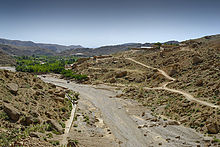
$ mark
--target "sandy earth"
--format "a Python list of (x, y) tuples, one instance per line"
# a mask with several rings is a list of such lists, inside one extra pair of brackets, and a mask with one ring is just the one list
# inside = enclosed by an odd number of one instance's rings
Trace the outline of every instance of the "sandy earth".
[[(151, 115), (151, 112), (145, 108), (139, 105), (135, 102), (130, 100), (124, 100), (114, 97), (121, 92), (114, 90), (114, 88), (103, 85), (94, 86), (90, 85), (84, 85), (71, 82), (72, 83), (67, 83), (66, 80), (59, 79), (48, 75), (46, 78), (42, 78), (45, 82), (49, 82), (55, 84), (59, 86), (65, 87), (80, 93), (81, 100), (86, 100), (90, 102), (99, 110), (102, 115), (104, 122), (110, 129), (115, 138), (119, 139), (120, 146), (132, 147), (159, 146), (190, 146), (205, 145), (204, 137), (200, 134), (196, 132), (192, 129), (179, 125), (175, 123), (171, 120), (162, 119), (162, 118), (159, 119)], [(118, 143), (116, 140), (116, 144)]]
[(176, 93), (183, 95), (184, 97), (191, 101), (194, 101), (200, 104), (205, 105), (210, 107), (219, 108), (220, 108), (219, 106), (215, 105), (214, 104), (199, 100), (195, 98), (190, 94), (186, 92), (179, 90), (167, 88), (166, 86), (176, 80), (177, 79), (175, 79), (171, 77), (164, 71), (160, 69), (159, 69), (146, 65), (131, 58), (126, 58), (126, 59), (134, 62), (138, 64), (151, 69), (155, 69), (157, 70), (164, 76), (168, 79), (172, 81), (167, 83), (166, 83), (162, 86), (161, 87), (149, 88), (145, 87), (145, 89), (150, 90), (165, 90)]
[[(115, 88), (104, 85), (86, 85), (74, 83), (73, 82), (67, 83), (67, 80), (59, 79), (50, 75), (46, 75), (46, 77), (40, 76), (39, 77), (46, 82), (52, 83), (75, 91), (80, 93), (80, 98), (79, 105), (82, 110), (78, 111), (84, 113), (88, 111), (95, 115), (98, 121), (94, 122), (95, 125), (89, 124), (94, 127), (84, 127), (90, 125), (81, 123), (80, 118), (77, 122), (79, 123), (80, 131), (78, 130), (72, 125), (67, 136), (69, 140), (70, 139), (78, 138), (80, 146), (122, 146), (126, 147), (167, 146), (174, 146), (172, 147), (181, 146), (205, 146), (210, 143), (210, 138), (205, 137), (201, 134), (190, 128), (187, 128), (178, 124), (177, 122), (167, 119), (163, 118), (159, 118), (152, 115), (151, 111), (135, 102), (135, 101), (116, 98), (116, 95), (120, 94), (120, 91), (115, 90)], [(11, 68), (5, 67), (0, 69), (14, 70)]]

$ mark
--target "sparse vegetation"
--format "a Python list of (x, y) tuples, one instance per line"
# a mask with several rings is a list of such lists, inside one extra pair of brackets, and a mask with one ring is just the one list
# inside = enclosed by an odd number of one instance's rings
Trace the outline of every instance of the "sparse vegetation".
[[(42, 138), (45, 137), (44, 141), (47, 142), (48, 138), (53, 138), (54, 135), (61, 134), (54, 126), (47, 122), (49, 120), (53, 120), (59, 125), (61, 129), (65, 128), (65, 121), (69, 118), (72, 108), (71, 101), (60, 96), (66, 93), (63, 88), (58, 88), (52, 84), (47, 84), (32, 74), (19, 72), (17, 73), (6, 71), (0, 70), (0, 108), (0, 124), (1, 128), (0, 135), (0, 146), (8, 146), (15, 143), (23, 140), (32, 135), (34, 136), (40, 134), (48, 134), (45, 136), (38, 136)], [(56, 98), (62, 99), (65, 101), (57, 101)], [(72, 96), (75, 92), (70, 92)], [(12, 87), (8, 88), (11, 83)], [(6, 107), (9, 111), (6, 111)]]

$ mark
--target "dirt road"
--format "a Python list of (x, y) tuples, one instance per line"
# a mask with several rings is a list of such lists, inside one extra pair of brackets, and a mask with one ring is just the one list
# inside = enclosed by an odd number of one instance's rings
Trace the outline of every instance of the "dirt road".
[[(189, 145), (193, 146), (198, 144), (198, 140), (201, 145), (203, 139), (202, 135), (197, 133), (193, 130), (189, 128), (186, 128), (182, 126), (176, 126), (164, 127), (160, 124), (164, 124), (163, 120), (156, 122), (149, 121), (149, 119), (144, 119), (136, 115), (129, 115), (127, 110), (125, 110), (123, 102), (116, 98), (113, 98), (119, 93), (112, 88), (104, 85), (97, 86), (77, 84), (72, 82), (68, 83), (64, 80), (55, 78), (51, 76), (48, 76), (45, 78), (40, 77), (46, 82), (52, 83), (60, 86), (65, 87), (80, 93), (80, 98), (88, 100), (93, 103), (93, 105), (99, 109), (102, 115), (103, 119), (105, 123), (111, 130), (113, 134), (120, 142), (120, 146), (127, 147), (134, 147), (161, 146), (161, 144), (164, 146), (182, 146)], [(140, 127), (140, 125), (147, 126), (151, 125), (157, 123), (159, 124), (154, 127), (149, 128), (147, 127)], [(138, 104), (136, 107), (133, 102), (129, 106), (135, 106), (135, 110), (136, 108), (138, 113)], [(183, 137), (176, 139), (176, 136), (183, 136)], [(150, 116), (150, 112), (144, 112)], [(148, 132), (148, 134), (145, 133)]]
[(115, 96), (117, 93), (107, 90), (95, 88), (91, 86), (87, 85), (82, 85), (74, 83), (68, 83), (64, 80), (58, 79), (51, 77), (45, 77), (47, 78), (42, 78), (45, 82), (49, 82), (60, 86), (65, 87), (80, 93), (80, 97), (83, 98), (87, 99), (92, 102), (95, 106), (99, 108), (102, 113), (105, 122), (109, 127), (115, 136), (122, 142), (121, 146), (132, 147), (136, 146), (140, 147), (144, 147), (147, 146), (149, 140), (152, 140), (152, 138), (146, 137), (144, 137), (143, 132), (141, 132), (140, 128), (139, 130), (137, 124), (129, 117), (123, 109), (119, 109), (121, 106), (113, 99), (112, 99), (108, 97)]
[(160, 69), (149, 66), (135, 60), (131, 58), (126, 58), (126, 59), (136, 63), (143, 66), (147, 68), (158, 70), (163, 76), (172, 81), (166, 83), (162, 86), (160, 87), (150, 88), (144, 87), (144, 89), (151, 90), (165, 90), (176, 93), (183, 95), (185, 98), (191, 101), (194, 101), (200, 104), (215, 108), (218, 108), (219, 110), (220, 107), (211, 103), (210, 103), (203, 101), (199, 100), (195, 98), (190, 94), (186, 92), (179, 90), (169, 88), (165, 87), (170, 83), (171, 83), (176, 80), (177, 79), (175, 79), (171, 77), (164, 71)]

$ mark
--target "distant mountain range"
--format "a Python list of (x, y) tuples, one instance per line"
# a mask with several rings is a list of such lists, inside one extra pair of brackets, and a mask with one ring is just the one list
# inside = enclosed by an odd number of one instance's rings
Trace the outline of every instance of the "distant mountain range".
[[(126, 51), (132, 48), (146, 47), (150, 47), (155, 44), (153, 43), (143, 43), (145, 44), (139, 43), (127, 43), (119, 45), (104, 46), (96, 48), (82, 48), (66, 50), (59, 53), (59, 55), (65, 55), (63, 56), (73, 55), (90, 56), (100, 55), (104, 55), (113, 54), (119, 52)], [(168, 41), (161, 44), (169, 44), (167, 45), (175, 44), (179, 44), (179, 42), (177, 41)]]
[(5, 45), (10, 45), (20, 47), (33, 47), (48, 49), (56, 52), (60, 52), (68, 49), (83, 48), (82, 46), (78, 45), (73, 45), (67, 46), (55, 44), (49, 44), (39, 43), (35, 43), (31, 41), (25, 41), (15, 40), (1, 39), (0, 37), (0, 44)]
[[(149, 47), (153, 45), (155, 43), (127, 43), (118, 45), (114, 45), (104, 46), (96, 48), (83, 48), (82, 46), (78, 45), (73, 45), (67, 46), (55, 44), (36, 43), (31, 41), (10, 40), (6, 39), (5, 39), (0, 39), (0, 49), (9, 54), (10, 55), (22, 56), (23, 55), (34, 55), (32, 54), (39, 55), (64, 55), (62, 56), (76, 55), (89, 56), (102, 55), (113, 54), (118, 52), (130, 50), (128, 49), (132, 48), (136, 48), (146, 46), (144, 47)], [(161, 44), (179, 44), (179, 42), (177, 41), (168, 41)]]
[(61, 55), (67, 56), (70, 55), (76, 55), (80, 54), (79, 55), (87, 56), (104, 55), (113, 54), (118, 52), (130, 50), (128, 49), (133, 48), (140, 47), (143, 45), (139, 43), (127, 43), (129, 44), (116, 45), (108, 46), (104, 46), (97, 48), (86, 48), (72, 49), (63, 51), (60, 53), (58, 54)]

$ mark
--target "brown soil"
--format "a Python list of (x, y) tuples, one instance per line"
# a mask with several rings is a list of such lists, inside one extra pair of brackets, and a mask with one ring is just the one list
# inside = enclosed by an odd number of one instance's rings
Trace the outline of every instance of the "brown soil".
[(24, 146), (30, 146), (30, 141), (24, 139), (28, 137), (34, 138), (35, 143), (38, 139), (40, 147), (41, 142), (46, 142), (57, 143), (60, 141), (49, 141), (57, 134), (63, 134), (54, 128), (51, 128), (47, 121), (48, 120), (55, 120), (60, 128), (62, 128), (62, 124), (69, 118), (71, 109), (69, 101), (64, 99), (66, 90), (60, 87), (58, 87), (52, 84), (47, 84), (35, 76), (31, 74), (25, 73), (4, 71), (0, 70), (0, 127), (1, 125), (0, 136), (1, 146), (12, 146), (17, 143), (22, 141)]
[[(121, 85), (125, 87), (131, 86), (135, 90), (125, 90), (124, 98), (135, 98), (146, 106), (156, 110), (158, 108), (163, 105), (166, 109), (163, 111), (163, 115), (181, 122), (181, 123), (204, 133), (210, 133), (207, 128), (210, 126), (216, 126), (218, 134), (214, 135), (219, 139), (220, 115), (219, 107), (220, 103), (220, 80), (219, 82), (220, 60), (220, 35), (215, 35), (217, 36), (206, 37), (194, 40), (182, 42), (180, 46), (175, 46), (167, 48), (165, 47), (162, 51), (149, 52), (145, 50), (139, 51), (128, 51), (116, 54), (111, 58), (93, 60), (91, 59), (79, 65), (74, 69), (79, 73), (81, 73), (89, 75), (90, 79), (88, 83), (94, 83), (92, 84), (102, 83), (114, 85)], [(155, 68), (163, 70), (170, 76), (175, 79), (166, 86), (171, 89), (175, 89), (183, 91), (190, 94), (198, 100), (197, 102), (188, 100), (182, 95), (159, 89), (148, 89), (143, 90), (143, 87), (159, 87), (170, 81), (170, 79), (162, 75)], [(147, 68), (128, 60), (129, 58), (154, 68), (152, 68)], [(118, 71), (127, 72), (126, 76), (117, 77)], [(204, 105), (198, 101), (200, 101), (206, 101), (212, 105)], [(218, 107), (209, 107), (213, 105)]]

